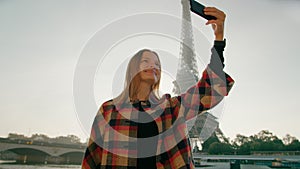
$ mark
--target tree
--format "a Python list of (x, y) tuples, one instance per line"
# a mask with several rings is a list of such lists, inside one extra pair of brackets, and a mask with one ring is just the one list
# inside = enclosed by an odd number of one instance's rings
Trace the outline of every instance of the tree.
[(297, 138), (293, 136), (289, 135), (291, 134), (285, 134), (287, 135), (283, 138), (283, 142), (286, 146), (287, 145), (291, 144), (294, 140), (297, 140)]
[(235, 145), (240, 146), (248, 142), (249, 142), (249, 138), (240, 134), (237, 134), (235, 139), (234, 140), (233, 144), (237, 144)]
[(213, 135), (206, 140), (206, 141), (202, 143), (202, 151), (204, 152), (208, 152), (208, 150), (211, 144), (216, 143), (214, 142), (220, 143), (220, 142), (214, 132)]
[(50, 138), (46, 135), (44, 134), (33, 134), (30, 139), (35, 141), (39, 141), (48, 142)]
[(249, 155), (251, 152), (251, 147), (250, 143), (246, 142), (248, 143), (245, 143), (238, 147), (236, 154), (241, 155)]
[(235, 149), (237, 154), (249, 155), (253, 151), (280, 151), (284, 150), (285, 145), (284, 145), (282, 140), (280, 139), (275, 135), (271, 132), (267, 130), (263, 130), (258, 133), (259, 134), (252, 135), (248, 137), (241, 135), (237, 135), (237, 136), (234, 140), (233, 145)]
[(74, 135), (68, 135), (67, 138), (69, 138), (71, 143), (81, 143), (80, 140), (80, 138)]
[(232, 144), (234, 149), (235, 149), (236, 153), (236, 154), (243, 155), (250, 154), (250, 138), (240, 134), (237, 134), (235, 139), (234, 139)]
[(293, 140), (290, 144), (286, 145), (285, 149), (288, 151), (300, 151), (300, 143), (298, 139), (294, 139), (296, 140)]
[(254, 135), (254, 138), (258, 140), (260, 140), (264, 142), (269, 142), (279, 138), (276, 137), (278, 136), (273, 135), (273, 133), (267, 130), (263, 130), (261, 131), (256, 135)]
[(209, 154), (222, 155), (226, 155), (233, 154), (234, 151), (231, 145), (227, 143), (223, 143), (216, 142), (212, 143), (209, 147), (208, 152)]

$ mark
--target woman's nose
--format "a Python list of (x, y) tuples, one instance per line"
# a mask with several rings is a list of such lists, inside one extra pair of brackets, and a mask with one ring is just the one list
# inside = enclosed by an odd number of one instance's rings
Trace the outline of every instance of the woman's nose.
[(150, 65), (150, 69), (152, 69), (159, 70), (159, 66), (158, 66), (154, 64), (155, 65)]
[(149, 63), (148, 66), (150, 68), (154, 68), (154, 64), (153, 63)]
[(157, 64), (153, 63), (152, 63), (149, 65), (150, 67), (151, 68), (159, 69), (159, 66)]

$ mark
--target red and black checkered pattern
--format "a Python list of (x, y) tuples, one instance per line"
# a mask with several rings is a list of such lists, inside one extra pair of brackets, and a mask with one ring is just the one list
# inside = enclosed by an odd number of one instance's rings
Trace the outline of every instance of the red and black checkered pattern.
[[(232, 78), (225, 73), (223, 78), (220, 77), (209, 68), (206, 68), (202, 75), (202, 77), (196, 85), (192, 87), (185, 93), (179, 96), (172, 97), (167, 93), (160, 98), (150, 102), (151, 106), (145, 109), (146, 112), (153, 116), (159, 131), (156, 155), (156, 164), (157, 168), (173, 169), (194, 168), (191, 147), (188, 140), (186, 121), (207, 110), (217, 105), (228, 93), (232, 87), (234, 82)], [(112, 100), (103, 103), (95, 119), (93, 124), (90, 138), (82, 164), (82, 169), (93, 169), (97, 168), (102, 169), (130, 169), (136, 168), (138, 151), (136, 147), (137, 127), (133, 121), (136, 119), (138, 111), (132, 105), (128, 98), (120, 102), (116, 103)]]

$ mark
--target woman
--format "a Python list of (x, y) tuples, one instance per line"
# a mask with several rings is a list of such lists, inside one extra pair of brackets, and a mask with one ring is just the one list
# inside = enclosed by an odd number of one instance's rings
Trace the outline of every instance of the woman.
[(159, 98), (158, 92), (161, 75), (161, 66), (158, 54), (148, 49), (141, 50), (132, 57), (127, 67), (125, 88), (121, 95), (102, 104), (93, 124), (90, 139), (82, 165), (83, 169), (100, 168), (144, 168), (148, 169), (161, 168), (194, 168), (191, 149), (186, 132), (186, 121), (207, 110), (215, 106), (227, 95), (233, 84), (233, 80), (223, 71), (224, 63), (223, 52), (225, 45), (225, 41), (223, 40), (225, 15), (222, 11), (212, 7), (206, 7), (204, 10), (205, 14), (214, 16), (218, 19), (209, 21), (205, 24), (211, 24), (213, 28), (215, 36), (214, 48), (212, 50), (211, 60), (208, 66), (203, 72), (202, 77), (196, 85), (192, 87), (185, 93), (179, 96), (171, 97), (168, 93)]

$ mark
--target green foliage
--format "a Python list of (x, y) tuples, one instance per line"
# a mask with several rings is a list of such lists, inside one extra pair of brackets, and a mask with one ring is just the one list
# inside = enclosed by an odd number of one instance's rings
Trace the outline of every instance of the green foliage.
[(214, 142), (220, 143), (220, 142), (214, 133), (213, 135), (206, 140), (202, 145), (202, 151), (207, 152), (208, 152), (208, 150), (211, 144), (216, 143)]
[(271, 132), (267, 130), (263, 130), (258, 133), (259, 134), (252, 135), (248, 137), (240, 134), (239, 133), (230, 145), (228, 142), (220, 142), (216, 136), (215, 135), (210, 138), (202, 144), (202, 151), (211, 154), (232, 154), (245, 155), (249, 155), (253, 152), (262, 152), (291, 151), (300, 151), (300, 143), (298, 139), (288, 134), (282, 140), (280, 139), (275, 135)]
[(208, 153), (211, 154), (224, 155), (228, 155), (233, 154), (234, 150), (232, 146), (230, 144), (226, 143), (223, 143), (215, 142), (213, 143), (209, 146)]
[(300, 151), (300, 144), (299, 140), (293, 140), (290, 144), (286, 145), (286, 150), (289, 151)]

